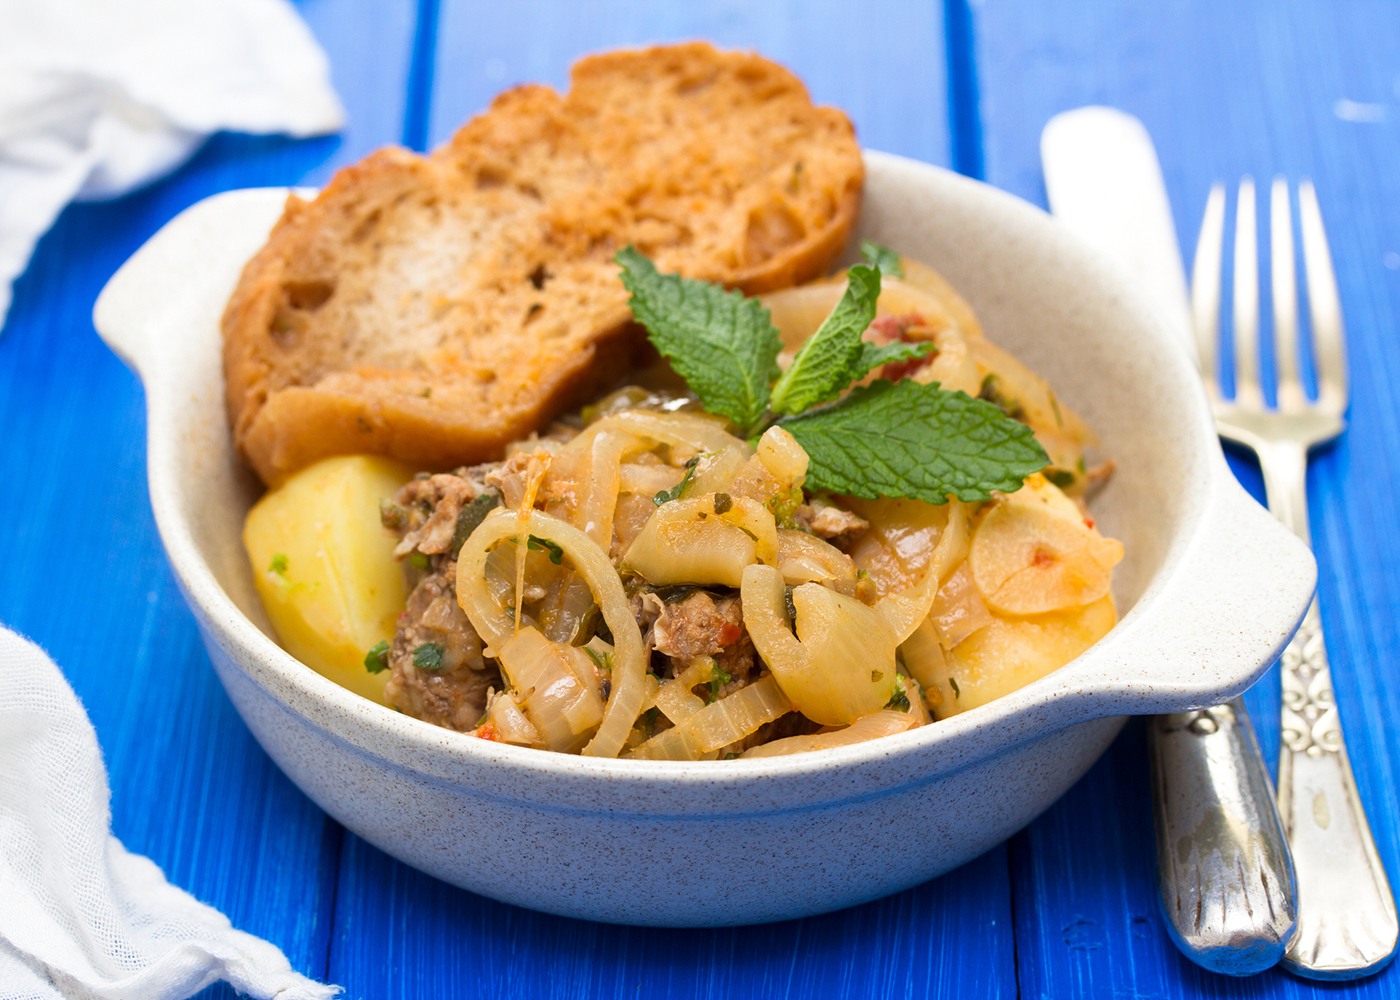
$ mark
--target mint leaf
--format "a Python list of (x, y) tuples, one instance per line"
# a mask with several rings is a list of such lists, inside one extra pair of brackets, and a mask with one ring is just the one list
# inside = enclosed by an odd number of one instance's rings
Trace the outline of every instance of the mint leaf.
[(881, 380), (856, 389), (833, 406), (780, 421), (811, 457), (806, 485), (861, 497), (910, 497), (941, 505), (951, 495), (968, 502), (990, 499), (991, 491), (1015, 492), (1026, 476), (1045, 467), (1049, 460), (1029, 427), (1006, 416), (992, 404), (969, 397), (961, 391), (952, 392), (906, 379), (896, 383)]
[(880, 244), (870, 240), (861, 240), (860, 245), (860, 250), (868, 265), (879, 270), (883, 276), (902, 279), (904, 274), (899, 254)]
[(614, 259), (622, 268), (621, 280), (632, 296), (630, 304), (635, 318), (647, 328), (651, 341), (695, 392), (706, 411), (726, 416), (746, 432), (757, 428), (767, 414), (771, 384), (778, 373), (776, 358), (782, 344), (765, 308), (755, 299), (745, 299), (739, 292), (728, 292), (717, 285), (659, 273), (650, 260), (630, 246), (618, 252)]
[(914, 342), (897, 341), (882, 345), (863, 342), (862, 354), (859, 362), (861, 378), (871, 370), (889, 363), (923, 357), (934, 349), (935, 345), (929, 341), (920, 341)]
[(861, 367), (865, 346), (862, 336), (874, 318), (880, 290), (880, 270), (857, 264), (848, 270), (848, 287), (830, 314), (814, 334), (805, 341), (793, 362), (773, 388), (770, 408), (776, 413), (797, 414), (816, 405), (833, 400), (854, 380), (870, 369)]

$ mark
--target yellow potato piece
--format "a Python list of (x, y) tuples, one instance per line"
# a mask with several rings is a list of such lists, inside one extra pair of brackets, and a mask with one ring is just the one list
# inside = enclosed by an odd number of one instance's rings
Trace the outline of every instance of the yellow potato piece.
[(281, 645), (293, 656), (334, 682), (381, 703), (389, 672), (371, 673), (364, 666), (365, 653), (378, 642), (393, 639), (397, 617), (407, 603), (402, 570), (392, 555), (397, 539), (380, 524), (379, 499), (393, 496), (414, 471), (405, 465), (375, 456), (343, 456), (323, 460), (298, 473), (262, 498), (248, 513), (243, 536), (256, 588)]
[(1106, 634), (1116, 622), (1116, 611), (1111, 594), (1083, 608), (1022, 619), (997, 619), (975, 632), (946, 654), (947, 677), (937, 683), (938, 696), (930, 697), (936, 717), (941, 719), (978, 707), (1033, 682), (1070, 662)]

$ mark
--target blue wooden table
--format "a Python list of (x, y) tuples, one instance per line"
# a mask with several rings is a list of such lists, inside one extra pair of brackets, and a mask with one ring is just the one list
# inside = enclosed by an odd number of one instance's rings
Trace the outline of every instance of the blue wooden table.
[[(761, 51), (799, 72), (818, 101), (845, 108), (865, 145), (956, 168), (1043, 205), (1037, 137), (1051, 114), (1090, 102), (1117, 105), (1142, 117), (1158, 144), (1184, 247), (1192, 247), (1209, 182), (1246, 173), (1314, 177), (1328, 222), (1351, 340), (1354, 399), (1349, 433), (1314, 462), (1310, 485), (1324, 619), (1358, 781), (1391, 879), (1400, 876), (1400, 695), (1395, 658), (1400, 646), (1400, 338), (1400, 6), (1386, 0), (1186, 0), (1150, 5), (1124, 0), (951, 0), (916, 3), (532, 0), (501, 5), (431, 0), (304, 0), (299, 7), (329, 54), (350, 121), (341, 137), (307, 141), (218, 135), (177, 175), (115, 203), (70, 207), (42, 243), (23, 279), (0, 348), (0, 620), (49, 649), (86, 704), (108, 759), (116, 835), (242, 927), (275, 941), (306, 974), (344, 985), (350, 998), (526, 997), (1147, 997), (1400, 996), (1400, 968), (1357, 984), (1325, 988), (1275, 971), (1243, 982), (1208, 975), (1178, 956), (1165, 934), (1154, 896), (1144, 734), (1135, 724), (1061, 802), (1022, 833), (960, 870), (895, 897), (809, 921), (711, 931), (624, 929), (538, 915), (451, 889), (390, 859), (329, 820), (280, 774), (248, 734), (218, 686), (163, 557), (146, 498), (142, 387), (96, 339), (89, 315), (98, 290), (124, 258), (178, 211), (213, 192), (245, 186), (320, 182), (383, 143), (432, 147), (503, 87), (527, 80), (562, 85), (575, 56), (618, 45), (694, 37)], [(1277, 676), (1268, 676), (1248, 697), (1267, 756), (1277, 750)], [(1258, 470), (1235, 459), (1238, 475), (1258, 494)]]

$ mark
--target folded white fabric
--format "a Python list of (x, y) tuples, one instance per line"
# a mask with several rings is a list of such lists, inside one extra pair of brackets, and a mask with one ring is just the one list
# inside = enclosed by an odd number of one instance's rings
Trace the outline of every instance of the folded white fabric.
[(339, 988), (318, 984), (295, 972), (277, 946), (233, 928), (225, 916), (169, 883), (151, 860), (128, 852), (109, 832), (109, 790), (96, 735), (72, 689), (47, 654), (8, 630), (0, 628), (0, 901), (0, 1000), (53, 1000), (79, 998), (170, 1000), (187, 997), (220, 979), (252, 997), (285, 1000), (330, 1000)]
[(0, 0), (0, 330), (4, 326), (14, 280), (24, 270), (37, 242), (70, 200), (116, 197), (162, 176), (190, 156), (210, 133), (221, 130), (305, 136), (335, 132), (345, 117), (331, 84), (326, 56), (287, 0)]

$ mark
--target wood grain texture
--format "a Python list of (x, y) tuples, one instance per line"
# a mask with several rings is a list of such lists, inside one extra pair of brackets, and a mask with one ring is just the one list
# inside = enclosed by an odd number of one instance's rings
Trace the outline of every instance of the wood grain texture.
[[(1010, 894), (1004, 849), (999, 848), (940, 879), (886, 899), (815, 918), (757, 926), (704, 930), (626, 928), (550, 916), (498, 903), (449, 886), (406, 867), (347, 832), (337, 900), (330, 973), (351, 998), (415, 998), (470, 996), (627, 1000), (637, 997), (792, 1000), (814, 997), (856, 997), (883, 1000), (1015, 996), (1015, 978), (1007, 904)], [(737, 845), (734, 857), (694, 859), (697, 866), (711, 866), (717, 880), (732, 866), (764, 864), (762, 845)], [(490, 864), (490, 844), (485, 844), (482, 863)], [(892, 860), (902, 850), (891, 841)]]
[[(325, 974), (341, 832), (274, 767), (236, 715), (219, 685), (161, 551), (146, 492), (144, 404), (139, 383), (97, 338), (89, 317), (98, 291), (120, 264), (168, 219), (205, 196), (230, 188), (301, 183), (399, 137), (415, 4), (309, 0), (302, 8), (331, 58), (352, 125), (343, 136), (296, 142), (274, 137), (216, 135), (183, 170), (115, 203), (71, 206), (41, 243), (21, 281), (0, 344), (0, 483), (0, 565), (0, 622), (34, 639), (52, 655), (75, 688), (94, 723), (110, 775), (114, 831), (130, 849), (155, 859), (171, 881), (224, 911), (236, 925), (277, 943), (295, 967), (319, 978)], [(371, 66), (398, 82), (375, 81)], [(226, 986), (205, 993), (232, 997)]]
[(442, 0), (429, 144), (441, 143), (503, 88), (527, 81), (567, 88), (569, 64), (582, 55), (611, 48), (699, 38), (710, 40), (720, 47), (753, 50), (786, 66), (805, 81), (815, 102), (840, 107), (853, 119), (861, 145), (944, 165), (950, 163), (942, 4), (881, 0), (855, 7), (826, 0), (753, 3), (742, 0), (706, 0), (684, 3), (531, 0), (502, 5)]
[[(1400, 690), (1393, 682), (1400, 580), (1394, 558), (1400, 509), (1393, 485), (1400, 480), (1400, 403), (1395, 388), (1400, 372), (1394, 337), (1400, 294), (1400, 218), (1400, 181), (1391, 167), (1400, 151), (1400, 91), (1397, 86), (1400, 8), (1387, 3), (1183, 3), (1150, 7), (1126, 2), (1057, 4), (1053, 8), (987, 0), (974, 9), (988, 181), (1044, 205), (1037, 141), (1043, 125), (1054, 113), (1090, 103), (1109, 103), (1141, 117), (1156, 141), (1184, 250), (1191, 254), (1209, 182), (1252, 173), (1262, 182), (1279, 172), (1316, 181), (1336, 264), (1350, 340), (1353, 387), (1350, 429), (1338, 444), (1313, 458), (1310, 495), (1323, 615), (1348, 745), (1382, 857), (1394, 881), (1400, 816), (1394, 791), (1400, 756)], [(1341, 989), (1360, 998), (1400, 994), (1400, 972), (1393, 968), (1351, 987), (1321, 986), (1274, 972), (1241, 983), (1205, 973), (1176, 955), (1158, 917), (1150, 854), (1152, 836), (1144, 740), (1132, 729), (1082, 783), (1012, 845), (1021, 985), (1024, 996), (1300, 996)], [(1246, 697), (1272, 767), (1278, 746), (1278, 679), (1275, 671)], [(1232, 467), (1256, 496), (1263, 496), (1256, 466), (1231, 454)], [(1267, 231), (1261, 231), (1261, 266), (1267, 267)]]

